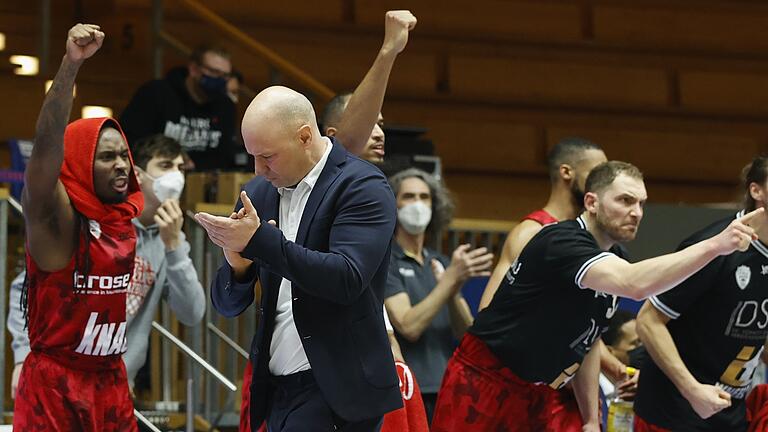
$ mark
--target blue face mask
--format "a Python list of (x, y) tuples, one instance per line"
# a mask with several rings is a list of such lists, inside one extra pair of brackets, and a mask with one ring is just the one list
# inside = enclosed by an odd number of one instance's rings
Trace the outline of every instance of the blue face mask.
[(203, 73), (199, 81), (199, 84), (201, 88), (206, 94), (211, 99), (223, 96), (226, 92), (226, 88), (227, 80), (222, 77), (214, 77)]

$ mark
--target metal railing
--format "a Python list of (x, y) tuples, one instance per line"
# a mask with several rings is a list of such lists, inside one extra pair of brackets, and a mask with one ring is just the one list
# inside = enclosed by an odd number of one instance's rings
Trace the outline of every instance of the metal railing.
[(194, 388), (196, 375), (194, 371), (193, 362), (202, 367), (212, 376), (231, 391), (236, 392), (238, 387), (174, 335), (160, 324), (153, 320), (152, 327), (162, 335), (166, 339), (174, 344), (188, 359), (186, 398), (186, 432), (194, 432), (195, 399), (194, 398), (195, 393)]
[[(234, 319), (225, 319), (223, 328), (218, 327), (215, 322), (219, 317), (215, 312), (209, 294), (204, 322), (207, 336), (199, 338), (205, 340), (205, 357), (225, 372), (227, 376), (241, 376), (241, 363), (248, 358), (248, 353), (242, 346), (249, 346), (256, 327), (256, 308), (250, 308)], [(201, 280), (209, 287), (217, 269), (224, 259), (220, 248), (212, 243), (203, 228), (195, 222), (186, 226), (191, 246), (191, 258)], [(205, 388), (204, 417), (208, 419), (230, 419), (230, 424), (239, 418), (239, 413), (229, 399), (223, 400), (211, 385)], [(194, 211), (205, 211), (220, 214), (229, 214), (232, 206), (222, 205), (199, 204)], [(193, 222), (194, 212), (187, 209), (186, 214)], [(239, 331), (242, 326), (246, 331)], [(222, 347), (229, 348), (222, 351)]]
[[(322, 104), (327, 102), (335, 96), (335, 92), (331, 89), (262, 43), (256, 40), (213, 11), (198, 0), (177, 0), (185, 9), (216, 29), (267, 64), (272, 78), (272, 84), (279, 84), (282, 76), (293, 79), (308, 91), (307, 97), (311, 100), (315, 95)], [(168, 46), (183, 54), (188, 54), (189, 50), (183, 43), (163, 30), (163, 0), (153, 0), (152, 24), (154, 45), (153, 50), (153, 72), (156, 79), (161, 77), (162, 72), (163, 44)]]

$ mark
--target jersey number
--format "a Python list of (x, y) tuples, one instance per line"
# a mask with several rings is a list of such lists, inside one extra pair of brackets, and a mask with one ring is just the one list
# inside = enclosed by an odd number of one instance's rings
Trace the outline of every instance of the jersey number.
[(759, 348), (751, 346), (744, 346), (741, 350), (736, 359), (732, 361), (720, 378), (720, 382), (727, 385), (735, 387), (742, 387), (751, 379), (759, 362), (759, 355), (762, 351), (762, 347)]

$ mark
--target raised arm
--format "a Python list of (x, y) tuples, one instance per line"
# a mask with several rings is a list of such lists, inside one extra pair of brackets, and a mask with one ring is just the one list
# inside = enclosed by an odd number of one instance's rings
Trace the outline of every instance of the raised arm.
[(576, 282), (582, 287), (638, 300), (667, 291), (698, 271), (716, 257), (722, 255), (727, 255), (737, 250), (746, 250), (752, 240), (756, 238), (755, 231), (749, 224), (763, 223), (765, 216), (764, 210), (760, 208), (732, 222), (718, 235), (694, 244), (680, 251), (633, 263), (612, 256), (598, 261), (586, 270), (582, 278)]
[(416, 25), (417, 19), (407, 10), (387, 11), (385, 18), (385, 37), (381, 48), (372, 66), (353, 93), (343, 114), (336, 135), (340, 142), (352, 153), (358, 155), (362, 153), (376, 123), (383, 104), (389, 77), (396, 57), (405, 47), (408, 41), (409, 32)]
[[(68, 263), (74, 249), (74, 213), (64, 187), (59, 178), (64, 157), (64, 132), (70, 116), (75, 78), (83, 61), (95, 53), (102, 44), (104, 37), (98, 26), (79, 24), (69, 30), (66, 45), (66, 54), (46, 96), (36, 124), (35, 142), (25, 173), (25, 187), (22, 197), (29, 251), (38, 266), (47, 271), (54, 271), (64, 267)], [(52, 243), (58, 244), (56, 248), (49, 248)]]

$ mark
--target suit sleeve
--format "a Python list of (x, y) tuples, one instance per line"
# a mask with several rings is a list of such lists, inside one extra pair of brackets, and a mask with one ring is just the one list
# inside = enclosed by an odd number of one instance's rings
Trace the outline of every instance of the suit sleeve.
[(396, 211), (394, 196), (383, 176), (372, 173), (350, 181), (339, 201), (329, 234), (329, 250), (325, 252), (312, 250), (287, 240), (279, 229), (263, 222), (241, 254), (246, 258), (259, 260), (266, 269), (289, 280), (311, 295), (344, 305), (353, 303), (370, 283), (374, 275), (384, 259), (388, 259), (387, 252), (395, 229)]
[[(258, 278), (259, 267), (256, 261), (252, 264), (244, 281), (237, 281), (234, 277), (233, 269), (225, 259), (213, 279), (211, 285), (211, 298), (213, 307), (220, 313), (227, 317), (233, 317), (237, 316), (247, 309), (254, 300), (254, 288)], [(234, 211), (238, 211), (243, 207), (239, 199)], [(246, 256), (244, 253), (240, 255)]]

